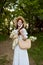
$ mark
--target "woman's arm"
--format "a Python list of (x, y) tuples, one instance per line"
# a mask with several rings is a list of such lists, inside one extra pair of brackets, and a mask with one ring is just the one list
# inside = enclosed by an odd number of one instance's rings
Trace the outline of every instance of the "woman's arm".
[(24, 29), (22, 30), (20, 30), (21, 35), (22, 35), (24, 40), (26, 40), (28, 38), (27, 33), (28, 32)]

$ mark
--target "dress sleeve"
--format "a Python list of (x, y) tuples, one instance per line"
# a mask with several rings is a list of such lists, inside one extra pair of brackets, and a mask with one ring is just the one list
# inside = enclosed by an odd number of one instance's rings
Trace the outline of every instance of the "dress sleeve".
[(28, 34), (25, 28), (24, 27), (21, 31), (21, 35), (22, 34), (24, 38), (28, 38)]

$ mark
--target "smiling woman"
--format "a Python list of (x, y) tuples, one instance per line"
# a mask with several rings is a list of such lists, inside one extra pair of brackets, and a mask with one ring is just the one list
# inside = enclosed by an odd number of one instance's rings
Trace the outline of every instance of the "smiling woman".
[[(19, 43), (19, 41), (18, 43), (15, 47), (14, 50), (13, 63), (12, 65), (29, 65), (29, 59), (27, 51), (27, 49), (24, 49), (20, 48)], [(16, 30), (15, 33), (17, 32), (18, 38), (18, 42), (19, 40), (23, 40), (28, 38), (27, 34), (28, 34), (25, 28), (26, 27), (26, 23), (23, 17), (21, 16), (19, 16), (15, 19), (17, 20), (13, 20), (14, 24), (16, 28), (17, 29), (13, 29)], [(16, 43), (15, 40), (15, 38), (13, 43), (15, 44)], [(22, 41), (21, 44), (23, 44)]]

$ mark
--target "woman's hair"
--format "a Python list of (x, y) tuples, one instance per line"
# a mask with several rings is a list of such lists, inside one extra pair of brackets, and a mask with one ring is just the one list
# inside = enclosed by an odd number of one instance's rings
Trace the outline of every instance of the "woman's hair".
[[(20, 30), (23, 28), (24, 28), (24, 21), (20, 18), (17, 19), (17, 24), (16, 29), (18, 29), (18, 24), (19, 20), (21, 20), (23, 25), (21, 29)], [(20, 32), (17, 34), (20, 35)]]

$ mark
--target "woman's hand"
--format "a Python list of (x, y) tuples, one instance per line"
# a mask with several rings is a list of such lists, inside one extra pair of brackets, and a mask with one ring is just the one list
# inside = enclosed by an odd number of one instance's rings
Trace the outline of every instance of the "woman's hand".
[(18, 32), (19, 32), (23, 25), (23, 24), (18, 28)]

